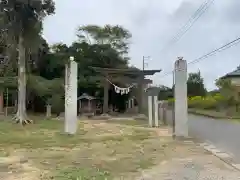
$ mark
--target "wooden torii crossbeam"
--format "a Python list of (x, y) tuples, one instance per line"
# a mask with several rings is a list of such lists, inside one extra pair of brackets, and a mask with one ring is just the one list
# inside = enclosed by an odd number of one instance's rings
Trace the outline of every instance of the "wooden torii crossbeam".
[(143, 113), (143, 105), (142, 98), (144, 91), (144, 85), (152, 83), (152, 80), (148, 79), (145, 79), (145, 76), (150, 75), (161, 72), (161, 70), (142, 70), (135, 68), (118, 68), (120, 69), (114, 68), (107, 68), (95, 67), (91, 67), (95, 72), (99, 73), (106, 78), (104, 81), (104, 98), (103, 109), (103, 113), (107, 113), (109, 109), (108, 106), (108, 102), (109, 96), (108, 98), (109, 83), (107, 79), (117, 82), (132, 83), (137, 83), (138, 89), (137, 97), (138, 105), (138, 109), (139, 113)]

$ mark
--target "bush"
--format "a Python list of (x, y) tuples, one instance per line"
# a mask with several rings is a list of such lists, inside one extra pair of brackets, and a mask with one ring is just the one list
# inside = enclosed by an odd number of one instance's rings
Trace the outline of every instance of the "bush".
[[(188, 106), (189, 108), (204, 109), (210, 110), (213, 109), (218, 109), (224, 104), (225, 100), (220, 94), (217, 94), (213, 96), (208, 96), (204, 97), (200, 96), (189, 97), (188, 100)], [(172, 105), (174, 103), (174, 99), (173, 98), (168, 100), (169, 105)]]
[(54, 96), (50, 99), (49, 103), (51, 104), (52, 108), (52, 112), (58, 115), (62, 112), (64, 111), (64, 105), (65, 101), (64, 103), (64, 98), (59, 95), (55, 94), (57, 95), (52, 95)]
[(168, 106), (172, 107), (174, 103), (175, 99), (173, 98), (171, 98), (167, 100), (168, 104)]

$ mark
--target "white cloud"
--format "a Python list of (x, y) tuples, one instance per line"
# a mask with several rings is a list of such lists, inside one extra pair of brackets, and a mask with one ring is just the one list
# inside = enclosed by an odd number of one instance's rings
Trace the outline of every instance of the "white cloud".
[[(153, 59), (148, 61), (149, 68), (156, 69), (163, 69), (163, 72), (153, 77), (156, 84), (165, 84), (171, 86), (172, 80), (171, 75), (160, 79), (162, 73), (170, 71), (177, 56), (183, 56), (188, 62), (232, 40), (240, 35), (240, 4), (239, 0), (217, 0), (201, 18), (196, 23), (186, 35), (176, 44), (168, 48), (168, 51), (161, 51), (162, 47), (168, 42), (182, 25), (186, 22), (191, 15), (199, 6), (204, 0), (123, 0), (120, 1), (116, 0), (90, 0), (86, 1), (80, 0), (73, 0), (69, 1), (63, 0), (56, 0), (56, 15), (46, 18), (44, 29), (44, 35), (50, 44), (61, 41), (70, 44), (75, 38), (76, 29), (79, 25), (86, 24), (97, 24), (101, 25), (108, 24), (118, 24), (122, 25), (131, 31), (133, 36), (130, 54), (132, 58), (131, 63), (141, 68), (143, 55), (149, 56)], [(234, 69), (238, 66), (240, 56), (238, 52), (238, 47), (234, 47), (224, 52), (220, 53), (197, 64), (188, 67), (189, 71), (195, 71), (200, 69), (204, 78), (208, 88), (214, 88), (214, 80), (218, 77)]]

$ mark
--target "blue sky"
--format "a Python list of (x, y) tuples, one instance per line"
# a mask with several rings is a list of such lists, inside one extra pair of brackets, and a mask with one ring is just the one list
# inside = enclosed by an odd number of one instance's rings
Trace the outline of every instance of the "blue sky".
[[(76, 28), (81, 25), (92, 24), (102, 25), (109, 24), (119, 24), (130, 30), (133, 36), (130, 51), (131, 60), (130, 64), (140, 67), (142, 66), (142, 56), (151, 56), (151, 59), (147, 60), (148, 65), (146, 69), (161, 69), (164, 71), (152, 77), (154, 84), (162, 84), (172, 86), (172, 75), (162, 77), (163, 74), (172, 70), (174, 62), (178, 56), (183, 56), (185, 60), (191, 61), (240, 36), (240, 0), (215, 0), (215, 2), (209, 9), (197, 22), (185, 36), (177, 43), (161, 51), (167, 43), (176, 33), (181, 26), (185, 24), (188, 19), (204, 0), (110, 0), (56, 0), (56, 14), (45, 19), (44, 24), (44, 36), (50, 44), (61, 42), (70, 44), (75, 40)], [(240, 63), (238, 50), (240, 47), (240, 43), (239, 45), (188, 67), (188, 72), (193, 72), (199, 70), (201, 71), (208, 89), (215, 88), (214, 83), (215, 79), (235, 69)]]

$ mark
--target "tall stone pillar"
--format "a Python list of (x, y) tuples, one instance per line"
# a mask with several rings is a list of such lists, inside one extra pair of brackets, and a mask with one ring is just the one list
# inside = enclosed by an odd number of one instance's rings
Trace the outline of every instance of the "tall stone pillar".
[(78, 67), (76, 62), (75, 62), (73, 57), (70, 57), (70, 62), (66, 64), (65, 75), (65, 132), (69, 134), (75, 134), (77, 130), (77, 88), (78, 90), (77, 83), (77, 79)]
[(187, 137), (188, 135), (188, 114), (187, 95), (187, 63), (183, 58), (179, 58), (175, 63), (175, 69), (174, 73), (175, 85), (174, 95), (175, 99), (175, 135), (181, 137)]

